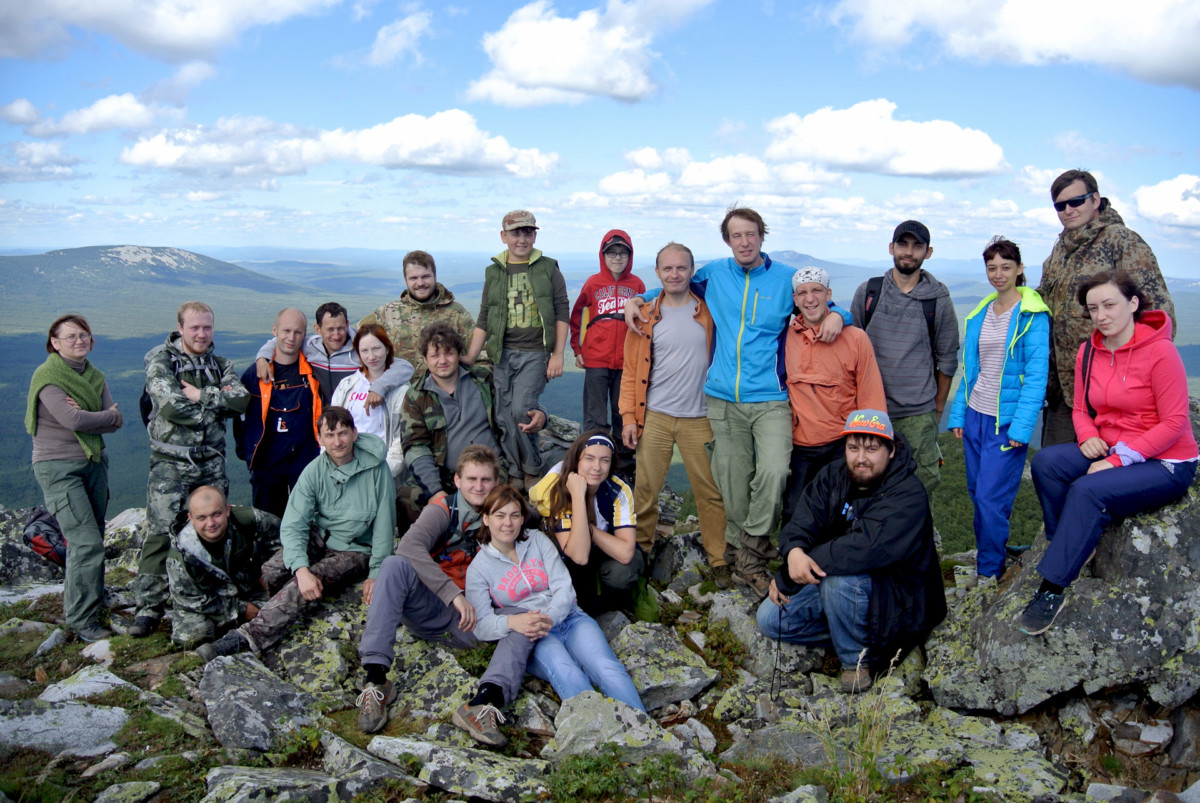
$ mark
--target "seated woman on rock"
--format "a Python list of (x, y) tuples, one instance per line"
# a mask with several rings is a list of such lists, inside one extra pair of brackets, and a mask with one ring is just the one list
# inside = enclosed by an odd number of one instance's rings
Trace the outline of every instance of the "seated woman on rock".
[[(467, 570), (465, 595), (477, 614), (476, 638), (494, 642), (516, 631), (535, 643), (527, 664), (530, 674), (550, 682), (562, 701), (598, 687), (602, 693), (644, 711), (644, 706), (624, 666), (614, 655), (597, 623), (577, 606), (571, 579), (555, 545), (544, 533), (524, 527), (529, 512), (523, 496), (511, 486), (501, 485), (492, 490), (480, 509), (482, 526), (477, 539), (482, 545)], [(452, 721), (479, 741), (492, 746), (502, 746), (506, 741), (497, 724), (504, 721), (500, 710), (507, 702), (504, 688), (517, 689), (527, 666), (515, 664), (504, 669), (508, 676), (500, 683), (482, 683), (474, 697), (455, 711)]]
[(1143, 310), (1139, 290), (1128, 273), (1103, 271), (1081, 282), (1077, 298), (1097, 328), (1080, 348), (1076, 361), (1073, 418), (1078, 444), (1062, 444), (1042, 449), (1032, 461), (1033, 480), (1043, 511), (1045, 534), (1049, 544), (1036, 570), (1045, 579), (1018, 621), (1019, 630), (1029, 635), (1044, 633), (1051, 626), (1064, 605), (1066, 587), (1074, 581), (1094, 551), (1106, 526), (1114, 519), (1172, 503), (1185, 495), (1195, 473), (1198, 450), (1190, 425), (1187, 377), (1179, 352), (1171, 341), (1171, 320), (1162, 310)]
[(638, 581), (645, 565), (644, 555), (637, 545), (632, 489), (611, 472), (615, 445), (600, 429), (579, 436), (570, 446), (562, 462), (555, 465), (529, 492), (531, 500), (546, 521), (546, 527), (556, 538), (573, 581), (580, 607), (591, 614), (620, 609), (632, 609)]

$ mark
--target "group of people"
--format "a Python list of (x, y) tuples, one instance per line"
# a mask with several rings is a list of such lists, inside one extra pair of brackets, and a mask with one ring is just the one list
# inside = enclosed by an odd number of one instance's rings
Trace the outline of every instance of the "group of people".
[[(638, 692), (592, 617), (605, 610), (636, 610), (658, 542), (658, 497), (677, 446), (696, 499), (702, 543), (716, 586), (746, 585), (762, 597), (757, 624), (772, 639), (834, 647), (847, 691), (864, 690), (895, 655), (920, 643), (946, 612), (935, 539), (932, 493), (940, 479), (939, 427), (959, 363), (960, 331), (950, 293), (923, 265), (933, 253), (929, 228), (912, 219), (896, 226), (889, 247), (894, 267), (857, 288), (849, 311), (833, 304), (830, 272), (818, 266), (788, 267), (761, 250), (768, 226), (754, 209), (733, 206), (719, 227), (732, 255), (696, 269), (691, 249), (671, 241), (657, 252), (653, 290), (633, 274), (633, 242), (626, 230), (608, 230), (600, 243), (599, 264), (572, 309), (557, 262), (536, 249), (537, 219), (520, 209), (502, 218), (503, 251), (487, 266), (478, 320), (437, 279), (433, 256), (417, 250), (404, 257), (405, 293), (350, 327), (347, 310), (333, 301), (317, 308), (314, 335), (303, 311), (283, 309), (255, 362), (240, 375), (213, 350), (214, 311), (200, 302), (186, 302), (166, 343), (147, 354), (142, 414), (151, 446), (145, 537), (135, 586), (134, 638), (151, 634), (171, 603), (173, 642), (206, 658), (274, 646), (308, 603), (360, 581), (368, 618), (359, 651), (366, 678), (357, 705), (364, 732), (382, 729), (397, 688), (388, 677), (400, 624), (419, 638), (458, 648), (493, 640), (498, 645), (473, 697), (455, 712), (453, 721), (485, 745), (503, 744), (499, 724), (526, 671), (549, 682), (563, 699), (592, 688), (642, 709)], [(1088, 172), (1067, 171), (1050, 191), (1063, 227), (1036, 291), (1026, 285), (1019, 246), (995, 237), (982, 254), (994, 290), (966, 318), (961, 381), (951, 403), (948, 426), (964, 443), (969, 493), (975, 506), (978, 583), (994, 584), (1006, 567), (1009, 516), (1039, 414), (1045, 425), (1032, 468), (1050, 545), (1037, 569), (1044, 581), (1015, 624), (1031, 636), (1047, 631), (1110, 520), (1182, 497), (1197, 466), (1183, 364), (1172, 343), (1173, 307), (1151, 251), (1120, 219)], [(102, 437), (124, 423), (101, 374), (87, 359), (95, 340), (84, 318), (67, 314), (50, 326), (47, 361), (33, 374), (26, 417), (37, 478), (68, 539), (65, 619), (83, 640), (110, 636), (101, 618), (107, 469)], [(584, 431), (555, 466), (544, 466), (537, 434), (548, 420), (539, 400), (547, 382), (561, 375), (568, 342), (584, 372)], [(229, 506), (224, 445), (226, 419), (234, 419), (238, 455), (250, 468), (253, 507)]]

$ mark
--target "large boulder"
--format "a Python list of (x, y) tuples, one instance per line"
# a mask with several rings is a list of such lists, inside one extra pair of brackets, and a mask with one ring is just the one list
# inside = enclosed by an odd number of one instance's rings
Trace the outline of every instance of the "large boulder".
[(506, 801), (544, 798), (547, 793), (542, 779), (548, 769), (547, 762), (539, 760), (524, 760), (509, 758), (481, 749), (450, 747), (412, 738), (377, 736), (367, 745), (370, 752), (397, 765), (413, 767), (421, 781), (452, 793), (490, 801)]
[(281, 736), (314, 721), (316, 715), (315, 702), (311, 696), (273, 674), (254, 657), (246, 653), (217, 658), (207, 664), (199, 688), (213, 733), (222, 746), (251, 749), (262, 752), (270, 750)]
[(928, 660), (924, 677), (938, 705), (961, 709), (990, 710), (1005, 715), (1021, 714), (1057, 695), (1077, 689), (1091, 695), (1105, 688), (1133, 683), (1144, 684), (1151, 698), (1168, 710), (1179, 707), (1200, 689), (1200, 576), (1200, 493), (1195, 485), (1180, 503), (1124, 520), (1106, 531), (1093, 560), (1068, 591), (1065, 606), (1051, 629), (1039, 637), (1024, 636), (1013, 624), (1042, 580), (1034, 569), (1048, 545), (1042, 536), (1026, 554), (1014, 579), (991, 600), (985, 591), (974, 591), (955, 607), (927, 642)]
[(647, 710), (655, 710), (669, 703), (678, 702), (694, 697), (718, 679), (718, 672), (712, 669), (698, 656), (683, 645), (670, 628), (660, 624), (636, 622), (623, 629), (612, 644), (613, 651), (627, 669)]
[(78, 756), (93, 756), (106, 754), (117, 749), (113, 738), (125, 725), (129, 718), (124, 708), (97, 706), (73, 702), (50, 702), (38, 700), (6, 701), (0, 699), (0, 749), (29, 748), (55, 754), (61, 753)]

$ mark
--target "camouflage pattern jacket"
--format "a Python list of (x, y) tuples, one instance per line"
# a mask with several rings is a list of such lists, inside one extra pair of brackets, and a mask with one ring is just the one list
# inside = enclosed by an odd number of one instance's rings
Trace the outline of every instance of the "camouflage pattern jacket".
[[(245, 413), (251, 399), (230, 360), (215, 356), (211, 344), (205, 354), (197, 356), (186, 353), (181, 344), (179, 332), (171, 332), (165, 344), (154, 348), (145, 355), (146, 389), (153, 403), (153, 410), (147, 427), (153, 459), (173, 458), (195, 463), (217, 455), (224, 456), (226, 436), (225, 419)], [(192, 403), (183, 394), (181, 380), (201, 389), (201, 399)]]
[(425, 368), (424, 355), (418, 353), (418, 342), (422, 328), (436, 321), (445, 320), (463, 337), (465, 344), (470, 344), (475, 326), (474, 318), (469, 311), (456, 301), (453, 293), (438, 282), (432, 296), (424, 302), (416, 301), (406, 289), (399, 298), (380, 307), (357, 323), (359, 328), (368, 323), (377, 323), (384, 328), (393, 344), (395, 355), (411, 362), (418, 372)]
[(244, 613), (247, 601), (266, 594), (259, 582), (262, 566), (280, 547), (280, 519), (272, 514), (247, 506), (233, 506), (228, 521), (228, 526), (223, 544), (223, 565), (217, 564), (189, 521), (174, 538), (166, 561), (174, 608), (215, 621), (218, 626), (236, 622)]
[(1140, 289), (1143, 309), (1162, 309), (1172, 318), (1172, 332), (1177, 330), (1174, 307), (1154, 254), (1142, 238), (1126, 226), (1107, 198), (1102, 198), (1099, 216), (1082, 228), (1062, 231), (1043, 267), (1042, 278), (1038, 291), (1052, 314), (1050, 364), (1046, 399), (1051, 405), (1071, 407), (1073, 403), (1075, 359), (1080, 346), (1095, 327), (1076, 299), (1079, 284), (1088, 277), (1105, 270), (1122, 270), (1129, 273)]
[[(446, 466), (448, 442), (446, 416), (436, 392), (424, 388), (429, 373), (428, 368), (423, 368), (415, 377), (406, 394), (401, 408), (403, 420), (403, 445), (405, 460), (411, 471), (410, 482), (418, 486), (424, 500), (442, 490), (453, 491), (453, 466)], [(494, 417), (494, 393), (491, 372), (487, 367), (461, 365), (477, 386), (488, 414), (488, 422), (499, 444), (500, 440), (499, 429)], [(437, 466), (441, 482), (440, 487), (426, 487), (428, 475), (417, 462), (432, 459)]]

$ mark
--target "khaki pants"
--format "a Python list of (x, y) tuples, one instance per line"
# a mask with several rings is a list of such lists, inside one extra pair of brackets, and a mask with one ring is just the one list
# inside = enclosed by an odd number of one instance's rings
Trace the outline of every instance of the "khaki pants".
[(635, 498), (638, 543), (649, 556), (652, 552), (659, 515), (658, 497), (671, 463), (674, 447), (678, 446), (696, 501), (702, 542), (710, 567), (725, 566), (725, 510), (721, 494), (713, 477), (708, 448), (714, 437), (708, 418), (682, 418), (647, 410), (644, 428), (638, 440), (636, 453), (637, 471)]

